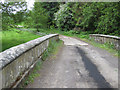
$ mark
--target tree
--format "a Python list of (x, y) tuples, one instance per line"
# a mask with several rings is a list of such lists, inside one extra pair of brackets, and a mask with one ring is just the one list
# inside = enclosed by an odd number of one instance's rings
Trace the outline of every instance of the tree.
[[(21, 12), (25, 11), (27, 7), (26, 4), (26, 2), (3, 2), (5, 3), (0, 2), (2, 10), (2, 29), (4, 30), (8, 30), (12, 27), (14, 27), (15, 23), (15, 19), (16, 21), (15, 16), (17, 15), (13, 14), (19, 12), (17, 11)], [(20, 19), (22, 18), (18, 18), (16, 19)]]
[(24, 27), (29, 28), (33, 28), (35, 26), (34, 23), (34, 14), (33, 10), (28, 10), (25, 15), (24, 26)]
[(33, 18), (34, 22), (34, 26), (37, 30), (38, 32), (39, 30), (39, 28), (47, 28), (48, 16), (45, 12), (45, 10), (46, 9), (42, 8), (42, 2), (35, 2), (34, 5), (34, 10), (33, 8), (34, 16)]
[(26, 12), (21, 10), (22, 11), (19, 11), (12, 15), (13, 19), (16, 24), (19, 23), (23, 22), (25, 20), (25, 16)]
[(48, 27), (53, 26), (55, 27), (56, 25), (54, 21), (55, 17), (54, 18), (54, 13), (56, 13), (59, 9), (59, 7), (60, 3), (56, 2), (44, 2), (43, 1), (42, 6), (45, 10), (45, 14), (46, 12), (48, 16), (48, 23), (47, 21)]
[(99, 18), (98, 17), (98, 21), (96, 25), (97, 29), (95, 31), (96, 33), (109, 34), (116, 35), (120, 35), (120, 14), (119, 16), (120, 10), (120, 6), (118, 2), (110, 3), (111, 2), (107, 3), (100, 3), (101, 8), (103, 6), (108, 8), (104, 8), (101, 10), (101, 14)]
[(120, 7), (118, 2), (115, 3), (111, 2), (106, 3), (104, 2), (105, 3), (99, 2), (95, 2), (91, 3), (86, 3), (82, 8), (82, 17), (83, 15), (82, 21), (80, 25), (85, 31), (89, 31), (91, 33), (109, 34), (113, 34), (116, 35), (114, 34), (118, 35), (120, 33), (118, 33), (120, 26), (119, 27), (120, 21), (119, 23), (120, 18), (119, 14), (120, 10)]
[(75, 21), (73, 15), (73, 13), (71, 9), (68, 5), (68, 3), (64, 4), (61, 4), (60, 7), (59, 11), (55, 13), (55, 20), (57, 25), (59, 29), (64, 30), (68, 30), (66, 31), (72, 30), (75, 26)]

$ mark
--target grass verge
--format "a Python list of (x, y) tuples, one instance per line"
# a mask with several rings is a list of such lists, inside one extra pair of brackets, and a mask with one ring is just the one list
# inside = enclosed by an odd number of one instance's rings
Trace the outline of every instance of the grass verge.
[(58, 52), (60, 47), (61, 47), (63, 43), (60, 39), (57, 43), (55, 41), (51, 41), (46, 51), (43, 53), (42, 58), (43, 61), (47, 59), (45, 58), (49, 58), (51, 55), (55, 55), (51, 58), (55, 58), (55, 57)]
[(113, 45), (111, 45), (107, 43), (103, 44), (97, 43), (94, 41), (89, 39), (85, 39), (81, 38), (81, 40), (82, 40), (89, 43), (90, 44), (96, 47), (101, 48), (105, 50), (106, 50), (112, 54), (117, 57), (120, 57), (120, 50), (118, 50), (114, 49)]
[(75, 37), (81, 39), (81, 40), (86, 42), (96, 47), (101, 48), (108, 51), (110, 53), (117, 57), (120, 57), (120, 50), (118, 50), (114, 49), (114, 46), (108, 43), (103, 44), (97, 43), (93, 40), (92, 41), (89, 37), (89, 34), (85, 34), (81, 33), (82, 34), (72, 34), (74, 35), (70, 34), (62, 34), (64, 35), (72, 37)]
[(26, 31), (22, 31), (14, 29), (15, 30), (6, 31), (2, 31), (2, 35), (1, 33), (2, 37), (2, 50), (0, 50), (0, 52), (12, 47), (18, 45), (29, 41), (40, 37), (40, 36), (34, 34)]
[(35, 77), (39, 77), (40, 73), (39, 75), (38, 70), (40, 70), (42, 63), (43, 62), (39, 60), (36, 64), (34, 68), (34, 70), (33, 68), (31, 74), (30, 72), (27, 78), (25, 80), (25, 82), (24, 82), (22, 87), (24, 87), (28, 85), (28, 84), (33, 82)]
[(43, 62), (48, 58), (48, 59), (52, 57), (50, 57), (52, 54), (53, 57), (51, 58), (55, 58), (54, 55), (55, 57), (58, 52), (60, 47), (61, 47), (63, 43), (60, 39), (59, 41), (55, 42), (57, 41), (52, 41), (50, 42), (48, 47), (42, 55), (42, 60), (38, 60), (38, 61), (34, 67), (29, 73), (18, 87), (23, 88), (24, 88), (29, 84), (33, 82), (34, 82), (34, 80), (35, 78), (40, 76), (40, 72), (39, 74), (38, 72), (41, 68)]

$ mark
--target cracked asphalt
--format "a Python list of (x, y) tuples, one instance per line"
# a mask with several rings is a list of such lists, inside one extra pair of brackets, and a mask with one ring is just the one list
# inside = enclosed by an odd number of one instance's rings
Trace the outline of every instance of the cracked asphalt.
[(99, 48), (93, 46), (77, 39), (65, 36), (60, 36), (60, 39), (64, 41), (64, 45), (58, 53), (57, 57), (56, 58), (44, 61), (41, 68), (38, 72), (39, 72), (40, 76), (35, 78), (33, 83), (31, 83), (25, 88), (118, 88), (118, 58), (113, 56), (109, 53), (106, 51)]

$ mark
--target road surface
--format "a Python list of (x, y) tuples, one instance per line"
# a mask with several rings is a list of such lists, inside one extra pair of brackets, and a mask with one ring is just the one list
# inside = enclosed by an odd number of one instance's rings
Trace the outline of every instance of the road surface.
[(40, 76), (35, 78), (34, 82), (28, 85), (27, 88), (118, 88), (118, 58), (114, 57), (109, 53), (106, 51), (92, 46), (82, 41), (78, 40), (74, 38), (64, 36), (60, 36), (60, 39), (64, 41), (64, 45), (59, 52), (56, 58), (54, 59), (46, 60), (43, 64), (41, 68), (38, 72), (39, 72)]

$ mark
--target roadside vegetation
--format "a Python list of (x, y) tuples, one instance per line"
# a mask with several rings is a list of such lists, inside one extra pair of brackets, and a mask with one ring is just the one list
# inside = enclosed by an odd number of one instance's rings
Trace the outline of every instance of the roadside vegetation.
[[(93, 34), (106, 34), (118, 36), (120, 35), (120, 21), (119, 23), (120, 18), (119, 11), (120, 6), (118, 2), (90, 2), (92, 3), (86, 2), (76, 2), (72, 3), (66, 2), (34, 2), (34, 6), (30, 11), (27, 7), (27, 2), (6, 2), (2, 3), (1, 1), (2, 13), (2, 30), (8, 30), (11, 28), (17, 28), (19, 24), (19, 27), (30, 28), (35, 28), (37, 32), (38, 31), (41, 29), (44, 29), (44, 31), (48, 31), (49, 33), (49, 29), (58, 29), (61, 31), (67, 32), (68, 31), (75, 32), (78, 34), (85, 32), (86, 33)], [(20, 10), (17, 9), (19, 8)]]
[[(55, 58), (58, 53), (58, 52), (62, 46), (63, 44), (64, 43), (60, 40), (58, 40), (56, 44), (56, 41), (52, 41), (52, 43), (50, 40), (50, 43), (48, 47), (44, 53), (42, 54), (42, 58), (43, 59), (39, 60), (38, 61), (34, 67), (33, 71), (32, 69), (31, 71), (25, 79), (26, 80), (23, 80), (21, 84), (19, 86), (20, 88), (24, 88), (25, 87), (29, 84), (33, 82), (35, 78), (38, 78), (36, 77), (40, 76), (39, 69), (40, 71), (43, 61), (44, 61), (48, 59), (51, 60), (49, 59)], [(52, 54), (52, 58), (51, 56)]]
[(14, 29), (15, 30), (7, 31), (3, 31), (1, 35), (2, 35), (2, 51), (3, 51), (11, 47), (24, 43), (29, 41), (40, 37), (40, 36), (34, 34), (26, 31), (22, 31)]

